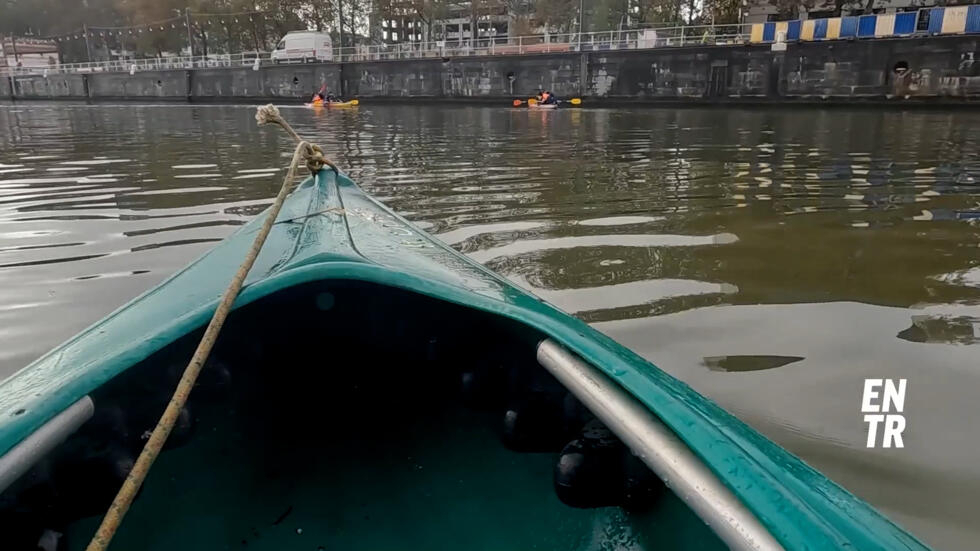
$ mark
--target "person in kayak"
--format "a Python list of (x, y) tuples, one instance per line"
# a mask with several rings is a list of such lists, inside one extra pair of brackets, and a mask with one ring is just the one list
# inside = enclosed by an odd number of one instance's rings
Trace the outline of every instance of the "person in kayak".
[(326, 84), (323, 84), (319, 91), (315, 93), (312, 99), (312, 103), (332, 103), (341, 102), (341, 99), (327, 92), (326, 88)]
[(310, 103), (321, 103), (325, 101), (326, 84), (324, 83), (321, 87), (313, 96)]
[(545, 90), (540, 93), (539, 103), (546, 104), (557, 104), (557, 98), (550, 92)]

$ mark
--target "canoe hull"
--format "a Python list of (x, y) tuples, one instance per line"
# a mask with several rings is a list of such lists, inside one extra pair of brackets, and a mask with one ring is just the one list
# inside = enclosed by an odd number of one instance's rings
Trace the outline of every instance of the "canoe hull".
[[(335, 281), (356, 282), (401, 290), (519, 324), (535, 334), (550, 338), (616, 382), (672, 430), (786, 548), (922, 549), (920, 543), (858, 499), (682, 383), (595, 330), (520, 289), (419, 230), (363, 192), (346, 177), (325, 169), (294, 191), (286, 203), (234, 307), (238, 309), (305, 284)], [(145, 359), (204, 327), (263, 219), (261, 215), (197, 261), (0, 384), (0, 454), (6, 452), (61, 411)]]

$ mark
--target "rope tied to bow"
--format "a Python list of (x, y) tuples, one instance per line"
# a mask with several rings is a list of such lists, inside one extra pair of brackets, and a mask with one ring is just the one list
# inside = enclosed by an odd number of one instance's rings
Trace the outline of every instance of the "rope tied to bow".
[(108, 547), (178, 419), (181, 411), (185, 406), (198, 377), (243, 286), (245, 280), (269, 234), (295, 181), (296, 171), (302, 160), (314, 175), (326, 165), (337, 172), (336, 166), (325, 157), (321, 148), (304, 140), (282, 119), (277, 108), (271, 104), (258, 108), (255, 118), (260, 125), (273, 123), (281, 125), (297, 142), (289, 167), (277, 196), (243, 261), (222, 296), (198, 346), (181, 377), (171, 399), (114, 499), (86, 551), (103, 551)]
[(303, 147), (303, 157), (306, 161), (306, 165), (312, 174), (316, 174), (326, 166), (337, 172), (336, 165), (326, 158), (323, 151), (318, 145), (309, 143), (303, 140), (301, 136), (283, 119), (277, 107), (271, 104), (257, 108), (255, 119), (259, 125), (273, 124), (277, 124), (293, 137), (299, 145)]

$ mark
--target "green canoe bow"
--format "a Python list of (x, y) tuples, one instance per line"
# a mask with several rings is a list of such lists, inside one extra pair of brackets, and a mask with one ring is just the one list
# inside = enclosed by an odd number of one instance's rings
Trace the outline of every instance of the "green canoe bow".
[[(289, 197), (236, 303), (236, 308), (290, 287), (317, 280), (358, 280), (402, 289), (506, 317), (539, 330), (612, 378), (670, 427), (787, 549), (925, 549), (920, 542), (863, 502), (681, 382), (585, 324), (529, 294), (409, 224), (367, 194), (345, 176), (326, 170), (307, 180)], [(54, 416), (128, 368), (206, 324), (259, 227), (260, 215), (195, 262), (44, 356), (0, 384), (0, 455), (4, 454)]]

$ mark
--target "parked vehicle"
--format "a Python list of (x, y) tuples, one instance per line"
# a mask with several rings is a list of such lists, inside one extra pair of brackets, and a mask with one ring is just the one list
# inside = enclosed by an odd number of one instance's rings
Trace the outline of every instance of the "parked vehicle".
[(272, 63), (328, 61), (332, 59), (332, 42), (328, 33), (309, 31), (291, 31), (282, 38), (271, 53)]

